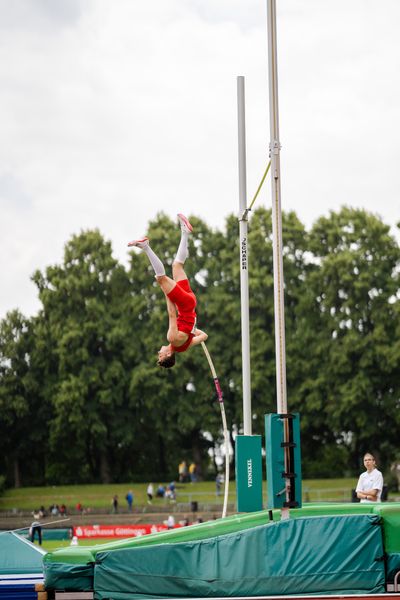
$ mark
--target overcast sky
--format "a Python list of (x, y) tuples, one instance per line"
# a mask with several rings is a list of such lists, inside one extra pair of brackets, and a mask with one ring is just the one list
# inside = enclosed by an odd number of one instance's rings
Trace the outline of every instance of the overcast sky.
[[(127, 241), (145, 233), (146, 225), (161, 209), (172, 216), (180, 211), (201, 216), (209, 225), (221, 228), (228, 213), (238, 212), (237, 126), (236, 77), (246, 76), (247, 174), (249, 200), (253, 196), (268, 161), (269, 128), (266, 0), (0, 0), (0, 233), (1, 277), (0, 318), (16, 307), (29, 317), (40, 309), (35, 287), (29, 279), (33, 271), (61, 261), (64, 245), (75, 232), (96, 227), (112, 242), (115, 256), (127, 265)], [(400, 68), (400, 0), (278, 0), (278, 56), (283, 210), (294, 210), (308, 227), (320, 216), (345, 204), (378, 213), (393, 228), (400, 219)], [(269, 180), (258, 202), (270, 207), (270, 184)]]

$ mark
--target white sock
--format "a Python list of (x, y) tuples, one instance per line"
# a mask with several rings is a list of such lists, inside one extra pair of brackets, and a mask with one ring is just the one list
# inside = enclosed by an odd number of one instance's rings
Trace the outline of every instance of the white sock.
[(184, 264), (189, 254), (188, 251), (188, 243), (189, 233), (186, 231), (182, 229), (181, 232), (181, 238), (180, 242), (175, 259), (175, 261)]
[(142, 249), (147, 255), (152, 266), (155, 272), (156, 277), (157, 276), (161, 276), (165, 275), (165, 271), (163, 263), (161, 261), (151, 248), (149, 244), (146, 244)]

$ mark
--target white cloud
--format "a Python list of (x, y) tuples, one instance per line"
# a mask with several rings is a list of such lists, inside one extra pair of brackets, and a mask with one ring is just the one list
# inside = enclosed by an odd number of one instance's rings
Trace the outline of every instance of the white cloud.
[[(29, 315), (37, 310), (36, 292), (29, 278), (33, 271), (61, 260), (64, 243), (81, 229), (98, 227), (112, 243), (117, 258), (126, 261), (126, 240), (143, 233), (147, 224), (160, 209), (171, 215), (182, 210), (200, 215), (211, 225), (222, 226), (227, 213), (238, 211), (236, 93), (236, 75), (246, 75), (248, 194), (253, 195), (266, 165), (269, 139), (268, 116), (266, 13), (264, 1), (156, 0), (150, 3), (98, 0), (16, 0), (0, 3), (0, 124), (1, 128), (0, 173), (2, 284), (0, 316), (16, 306)], [(312, 0), (301, 5), (295, 0), (278, 0), (279, 83), (282, 154), (282, 208), (295, 210), (307, 224), (345, 203), (377, 212), (392, 225), (400, 215), (399, 186), (396, 169), (399, 150), (399, 81), (400, 41), (397, 34), (400, 6), (397, 0), (382, 0), (378, 6), (371, 0), (338, 1)], [(269, 203), (269, 183), (259, 202)]]

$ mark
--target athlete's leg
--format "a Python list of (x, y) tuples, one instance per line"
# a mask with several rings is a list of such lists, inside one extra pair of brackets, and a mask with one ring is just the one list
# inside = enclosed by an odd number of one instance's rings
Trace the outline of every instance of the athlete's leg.
[(156, 277), (160, 277), (165, 276), (165, 269), (163, 263), (150, 247), (150, 243), (148, 237), (141, 238), (143, 239), (133, 241), (128, 243), (128, 246), (132, 247), (133, 246), (138, 247), (144, 251), (147, 255), (152, 266), (154, 270)]
[(188, 256), (188, 240), (189, 236), (193, 229), (190, 223), (186, 217), (182, 214), (178, 214), (178, 218), (180, 223), (181, 231), (181, 238), (180, 242), (174, 262), (172, 267), (173, 273), (173, 279), (176, 281), (180, 281), (186, 279), (188, 279), (183, 266)]
[(153, 268), (155, 273), (156, 279), (161, 288), (166, 295), (171, 292), (176, 285), (175, 281), (169, 277), (165, 275), (165, 271), (163, 263), (150, 247), (149, 239), (146, 237), (128, 243), (128, 246), (132, 247), (133, 246), (137, 247), (144, 251), (148, 257), (151, 264)]
[(161, 276), (156, 276), (156, 279), (162, 290), (166, 296), (176, 287), (176, 281), (165, 275)]
[(176, 283), (183, 280), (188, 279), (188, 278), (184, 270), (184, 266), (182, 263), (174, 261), (172, 268), (173, 279)]
[(190, 223), (186, 217), (182, 214), (178, 214), (178, 219), (180, 224), (181, 232), (181, 238), (180, 242), (175, 259), (175, 261), (184, 264), (188, 256), (188, 240), (189, 236), (193, 229), (192, 225)]

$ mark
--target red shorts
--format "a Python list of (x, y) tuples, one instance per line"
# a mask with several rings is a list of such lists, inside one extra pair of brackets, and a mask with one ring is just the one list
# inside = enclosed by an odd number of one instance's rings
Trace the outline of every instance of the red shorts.
[(168, 297), (176, 306), (178, 311), (177, 322), (178, 330), (188, 334), (193, 332), (196, 322), (196, 315), (195, 308), (197, 303), (195, 295), (191, 289), (188, 279), (183, 279), (185, 280), (178, 281), (175, 286), (168, 295)]

